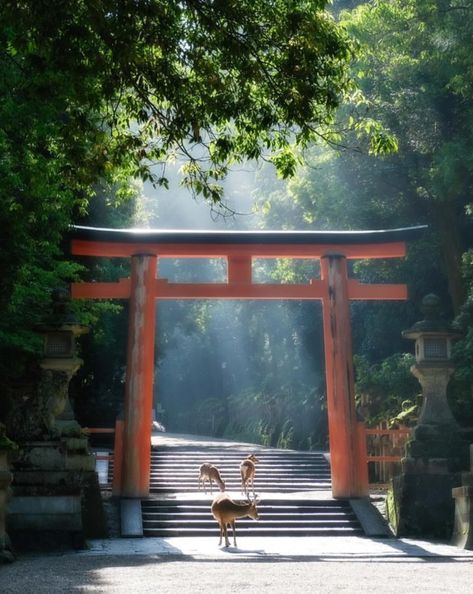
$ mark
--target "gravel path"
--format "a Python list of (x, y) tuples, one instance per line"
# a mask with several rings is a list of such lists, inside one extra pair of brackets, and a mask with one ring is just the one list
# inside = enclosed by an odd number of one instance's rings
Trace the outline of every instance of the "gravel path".
[(251, 561), (243, 557), (217, 560), (208, 558), (199, 559), (168, 555), (84, 555), (69, 553), (62, 555), (23, 556), (14, 564), (0, 567), (0, 593), (5, 594), (58, 594), (81, 593), (128, 594), (132, 593), (187, 594), (235, 593), (260, 594), (265, 592), (291, 594), (346, 592), (360, 593), (375, 592), (403, 594), (442, 593), (471, 594), (473, 587), (473, 562), (471, 557), (457, 558), (367, 558), (354, 561), (343, 557), (320, 560), (316, 558), (270, 559)]

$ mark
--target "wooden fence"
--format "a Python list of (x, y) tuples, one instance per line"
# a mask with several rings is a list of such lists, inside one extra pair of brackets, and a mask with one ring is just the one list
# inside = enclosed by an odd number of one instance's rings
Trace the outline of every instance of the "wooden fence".
[(405, 446), (412, 432), (410, 428), (391, 429), (382, 426), (375, 428), (364, 428), (366, 444), (366, 462), (368, 466), (368, 471), (369, 483), (371, 488), (376, 487), (382, 488), (387, 486), (393, 476), (400, 473), (401, 469), (401, 460), (405, 454)]
[(123, 452), (123, 420), (117, 420), (114, 428), (87, 428), (82, 429), (89, 435), (114, 435), (114, 441), (113, 450), (101, 453), (95, 453), (95, 457), (98, 462), (102, 461), (107, 463), (107, 468), (112, 470), (107, 472), (107, 477), (111, 476), (112, 480), (102, 485), (111, 487), (113, 495), (119, 495), (121, 491), (121, 463)]

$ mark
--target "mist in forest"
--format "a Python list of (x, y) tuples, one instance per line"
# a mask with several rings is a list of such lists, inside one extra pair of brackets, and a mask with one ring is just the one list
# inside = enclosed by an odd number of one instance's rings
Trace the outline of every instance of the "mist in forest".
[[(155, 406), (157, 417), (169, 431), (219, 436), (283, 447), (312, 448), (325, 446), (326, 433), (322, 398), (323, 394), (321, 304), (277, 301), (164, 301), (157, 304), (157, 356), (155, 382)], [(177, 170), (170, 175), (170, 190), (154, 189), (150, 184), (145, 187), (144, 209), (148, 227), (167, 229), (257, 229), (263, 226), (262, 218), (255, 207), (258, 194), (258, 171), (249, 166), (232, 171), (224, 183), (224, 205), (218, 209), (194, 197), (180, 185)], [(226, 278), (226, 264), (223, 260), (183, 259), (162, 259), (159, 263), (159, 276), (173, 282), (224, 282)], [(254, 270), (255, 276), (271, 276), (271, 263), (257, 262), (261, 270)]]
[(254, 194), (257, 190), (255, 179), (257, 172), (256, 165), (249, 164), (244, 166), (237, 167), (229, 173), (228, 177), (221, 182), (224, 189), (224, 197), (222, 205), (211, 205), (201, 197), (194, 196), (191, 191), (180, 184), (182, 179), (178, 165), (167, 167), (166, 174), (169, 181), (169, 189), (155, 188), (149, 183), (145, 184), (143, 203), (147, 225), (152, 228), (169, 229), (210, 229), (214, 230), (227, 229), (256, 229), (261, 223), (261, 219), (256, 210), (255, 205)]

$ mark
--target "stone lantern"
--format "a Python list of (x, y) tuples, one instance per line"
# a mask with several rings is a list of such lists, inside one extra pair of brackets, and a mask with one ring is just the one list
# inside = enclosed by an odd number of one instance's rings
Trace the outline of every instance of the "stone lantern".
[(49, 411), (45, 418), (48, 430), (53, 434), (80, 435), (80, 426), (76, 423), (68, 395), (68, 387), (71, 379), (81, 366), (83, 362), (77, 355), (76, 348), (76, 338), (88, 332), (88, 327), (78, 323), (75, 316), (69, 309), (70, 297), (68, 291), (63, 289), (55, 289), (52, 293), (52, 313), (43, 324), (39, 325), (34, 329), (43, 337), (43, 355), (40, 365), (43, 371), (42, 383), (48, 393)]
[(413, 435), (406, 447), (406, 456), (402, 460), (402, 473), (393, 479), (392, 490), (388, 497), (388, 516), (397, 536), (416, 536), (448, 538), (452, 532), (454, 513), (452, 488), (460, 484), (462, 467), (466, 464), (467, 446), (461, 437), (458, 425), (450, 409), (447, 399), (447, 385), (455, 368), (451, 359), (452, 341), (461, 334), (440, 317), (440, 300), (436, 295), (430, 294), (422, 300), (422, 311), (426, 317), (401, 334), (408, 339), (415, 340), (415, 363), (410, 370), (422, 386), (423, 403)]
[(452, 348), (452, 341), (460, 336), (459, 331), (455, 330), (448, 322), (440, 318), (440, 300), (436, 295), (430, 294), (423, 298), (421, 309), (425, 316), (424, 320), (417, 322), (409, 329), (402, 332), (403, 337), (415, 340), (415, 353), (416, 363), (412, 366), (411, 371), (421, 384), (423, 393), (423, 404), (418, 419), (417, 431), (420, 426), (429, 426), (430, 430), (442, 434), (436, 435), (436, 439), (445, 436), (445, 431), (458, 433), (458, 426), (447, 402), (447, 386), (454, 368), (451, 358)]

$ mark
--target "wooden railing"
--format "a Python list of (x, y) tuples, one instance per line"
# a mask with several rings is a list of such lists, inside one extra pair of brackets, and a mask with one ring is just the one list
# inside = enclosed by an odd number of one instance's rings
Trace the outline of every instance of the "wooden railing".
[[(401, 460), (405, 455), (405, 450), (406, 444), (413, 432), (413, 428), (409, 428), (389, 429), (385, 427), (370, 428), (366, 428), (363, 423), (359, 423), (359, 433), (361, 442), (360, 455), (365, 460), (364, 464), (368, 469), (368, 480), (370, 488), (384, 488), (388, 486), (392, 477), (401, 473)], [(471, 442), (473, 433), (473, 427), (460, 427), (459, 431), (463, 436), (465, 440)]]
[(114, 443), (113, 450), (104, 454), (95, 454), (96, 460), (103, 460), (108, 461), (109, 466), (112, 462), (113, 464), (112, 482), (111, 485), (113, 495), (120, 495), (121, 491), (121, 473), (123, 450), (123, 420), (117, 420), (114, 428), (91, 428), (87, 427), (82, 429), (89, 435), (114, 435)]
[(404, 456), (406, 443), (411, 435), (412, 429), (408, 428), (390, 429), (384, 427), (370, 428), (364, 427), (364, 431), (366, 448), (366, 459), (365, 463), (368, 468), (368, 478), (370, 487), (386, 487), (392, 477), (400, 472), (401, 468), (401, 460)]

